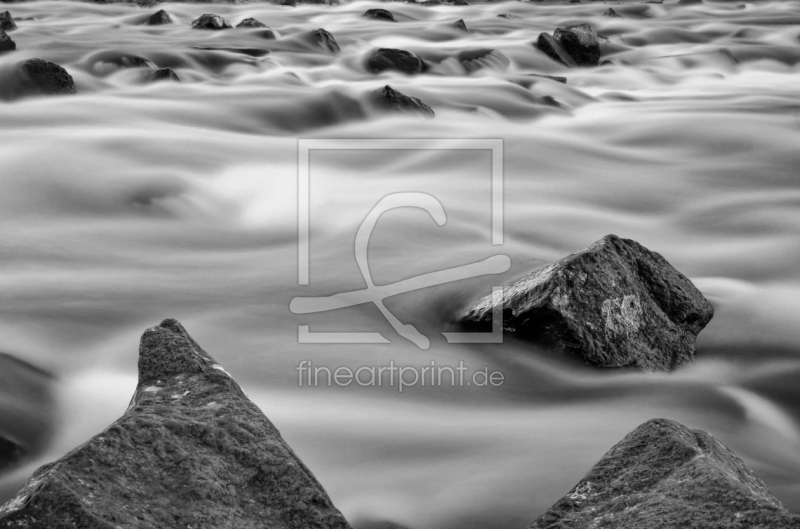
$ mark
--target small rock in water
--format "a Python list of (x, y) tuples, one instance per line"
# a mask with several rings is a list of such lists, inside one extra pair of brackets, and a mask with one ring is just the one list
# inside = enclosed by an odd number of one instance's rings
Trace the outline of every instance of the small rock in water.
[(587, 66), (594, 66), (599, 63), (600, 53), (600, 49), (598, 37), (595, 31), (587, 24), (581, 24), (564, 28), (557, 28), (552, 37), (559, 42), (564, 49), (574, 60), (578, 65)]
[(452, 24), (453, 26), (454, 27), (468, 33), (468, 29), (463, 19), (459, 19)]
[(4, 12), (0, 13), (0, 30), (10, 31), (18, 28), (12, 16), (8, 10)]
[(695, 286), (660, 255), (631, 240), (608, 235), (588, 248), (568, 256), (527, 276), (504, 288), (501, 296), (486, 296), (457, 319), (465, 326), (491, 329), (493, 308), (501, 302), (503, 309), (503, 329), (521, 339), (556, 347), (583, 358), (588, 363), (603, 367), (621, 367), (632, 366), (651, 371), (666, 371), (674, 369), (692, 360), (696, 349), (696, 337), (713, 317), (713, 307)]
[(118, 68), (146, 68), (155, 69), (155, 64), (148, 59), (140, 56), (132, 55), (121, 55), (117, 56), (111, 57), (102, 60), (100, 62), (112, 65)]
[(340, 47), (331, 33), (324, 29), (320, 28), (311, 32), (309, 36), (311, 42), (323, 48), (324, 49), (333, 53), (337, 53), (340, 51)]
[(417, 114), (431, 118), (435, 117), (434, 111), (427, 105), (418, 98), (406, 95), (394, 89), (387, 84), (385, 87), (378, 90), (373, 94), (373, 101), (376, 107), (381, 110), (409, 114)]
[(16, 50), (16, 44), (7, 34), (4, 30), (0, 29), (0, 52)]
[(621, 14), (620, 16), (613, 8), (608, 8), (603, 14), (603, 16), (612, 17), (616, 17), (621, 18)]
[(250, 17), (251, 18), (245, 18), (235, 27), (240, 28), (267, 28), (266, 24), (254, 18)]
[(291, 7), (296, 7), (297, 3), (296, 0), (280, 0), (279, 5)]
[(374, 9), (369, 9), (364, 13), (364, 17), (373, 19), (393, 22), (397, 22), (392, 13), (385, 9), (376, 8)]
[(212, 51), (218, 51), (246, 55), (252, 57), (262, 57), (269, 54), (269, 50), (263, 48), (243, 47), (229, 47), (207, 46), (192, 46), (192, 48), (201, 50)]
[(574, 60), (554, 37), (546, 33), (541, 33), (538, 38), (536, 43), (536, 47), (554, 60), (569, 67), (573, 67), (578, 66)]
[(150, 76), (150, 80), (154, 82), (157, 81), (162, 81), (166, 80), (180, 82), (180, 78), (176, 72), (171, 68), (167, 67), (155, 70)]
[(152, 15), (147, 21), (147, 25), (164, 25), (170, 24), (174, 23), (167, 11), (162, 9)]
[(272, 29), (263, 29), (254, 33), (256, 34), (256, 35), (264, 39), (271, 40), (272, 40), (276, 39), (276, 35)]
[(570, 492), (534, 522), (528, 529), (583, 529), (591, 527), (611, 527), (618, 529), (664, 528), (740, 529), (797, 529), (800, 525), (800, 516), (789, 513), (767, 488), (765, 484), (730, 450), (705, 431), (690, 429), (674, 421), (663, 419), (655, 419), (642, 424), (611, 449)]
[(497, 15), (498, 18), (503, 18), (507, 19), (512, 20), (520, 19), (520, 17), (516, 15), (507, 13), (502, 13)]
[(393, 70), (408, 74), (422, 73), (428, 70), (428, 65), (421, 58), (414, 54), (405, 50), (386, 48), (380, 48), (372, 53), (367, 60), (366, 65), (367, 70), (373, 73), (379, 73), (388, 70)]
[(72, 76), (61, 66), (38, 58), (34, 58), (23, 62), (18, 66), (19, 80), (18, 95), (64, 95), (78, 93)]
[(17, 496), (0, 509), (0, 527), (107, 529), (119, 528), (205, 528), (226, 529), (257, 528), (351, 529), (311, 471), (300, 461), (262, 411), (249, 400), (235, 380), (187, 334), (176, 320), (166, 320), (144, 332), (140, 343), (137, 386), (127, 411), (108, 428), (58, 460), (37, 470)]
[(192, 27), (196, 29), (219, 30), (228, 29), (232, 27), (228, 20), (220, 16), (213, 14), (204, 14), (192, 22)]

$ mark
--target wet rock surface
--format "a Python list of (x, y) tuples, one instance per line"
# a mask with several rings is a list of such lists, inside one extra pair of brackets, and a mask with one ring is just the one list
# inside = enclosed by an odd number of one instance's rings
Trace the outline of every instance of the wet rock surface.
[(393, 14), (389, 11), (385, 9), (375, 8), (377, 9), (369, 9), (365, 12), (363, 16), (367, 18), (391, 22), (397, 22)]
[(611, 527), (618, 529), (648, 528), (657, 529), (699, 528), (706, 529), (787, 529), (800, 527), (800, 516), (788, 513), (757, 476), (730, 450), (709, 434), (700, 430), (692, 430), (674, 421), (655, 418), (638, 427), (610, 450), (571, 491), (532, 524), (528, 529), (575, 529)]
[(267, 28), (266, 24), (254, 18), (250, 17), (251, 18), (245, 18), (235, 27), (240, 28)]
[(381, 111), (420, 115), (426, 117), (432, 118), (436, 115), (432, 109), (418, 98), (406, 95), (394, 89), (388, 85), (376, 91), (373, 95), (373, 104)]
[(172, 24), (173, 21), (168, 12), (162, 9), (152, 15), (147, 21), (147, 25), (163, 25)]
[(0, 508), (0, 527), (111, 529), (117, 527), (151, 529), (173, 527), (218, 528), (317, 528), (346, 529), (350, 527), (316, 479), (281, 437), (277, 429), (247, 397), (237, 383), (189, 335), (176, 320), (166, 320), (142, 334), (139, 355), (139, 381), (127, 412), (108, 428), (59, 460), (37, 469), (18, 496)]
[(171, 81), (180, 82), (180, 78), (176, 72), (172, 68), (166, 67), (168, 68), (161, 68), (154, 71), (150, 76), (150, 81)]
[(320, 28), (313, 31), (309, 34), (309, 40), (314, 44), (330, 52), (335, 53), (340, 52), (340, 47), (332, 34), (324, 29)]
[(0, 29), (6, 31), (11, 31), (18, 28), (10, 12), (6, 11), (1, 13), (0, 14)]
[(589, 24), (580, 24), (573, 26), (557, 28), (552, 35), (543, 32), (537, 40), (536, 46), (554, 60), (568, 66), (598, 66), (601, 53), (598, 36)]
[(232, 27), (228, 20), (218, 15), (212, 14), (204, 14), (193, 21), (192, 26), (194, 29), (221, 30), (228, 29)]
[(386, 48), (380, 48), (372, 53), (366, 61), (366, 66), (367, 70), (373, 73), (379, 73), (388, 70), (393, 70), (408, 74), (422, 73), (428, 70), (428, 65), (419, 57), (413, 53), (405, 50)]
[(494, 306), (502, 302), (504, 330), (524, 340), (556, 347), (580, 357), (589, 364), (605, 367), (637, 367), (644, 370), (669, 371), (691, 361), (695, 355), (697, 335), (713, 317), (713, 307), (693, 284), (660, 255), (631, 240), (608, 235), (588, 248), (568, 256), (553, 264), (540, 269), (504, 288), (501, 296), (486, 296), (457, 319), (463, 326), (490, 330)]
[(72, 76), (62, 67), (54, 63), (36, 58), (22, 62), (17, 68), (17, 81), (13, 96), (18, 97), (32, 95), (66, 95), (78, 93)]
[(0, 52), (8, 51), (12, 51), (16, 49), (16, 44), (7, 34), (4, 30), (0, 29)]

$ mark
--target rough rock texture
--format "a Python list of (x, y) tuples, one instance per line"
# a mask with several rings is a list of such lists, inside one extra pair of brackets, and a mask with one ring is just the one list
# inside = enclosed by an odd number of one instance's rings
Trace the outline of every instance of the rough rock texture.
[(388, 85), (376, 91), (373, 96), (373, 102), (378, 109), (390, 112), (421, 115), (425, 117), (433, 118), (435, 114), (431, 108), (419, 99), (414, 97), (408, 96), (394, 89), (391, 86)]
[(214, 14), (204, 14), (192, 22), (192, 27), (196, 29), (219, 30), (228, 29), (232, 27), (229, 21), (222, 17)]
[(153, 14), (147, 21), (147, 25), (163, 25), (172, 24), (173, 21), (168, 12), (162, 9)]
[(60, 459), (37, 470), (17, 496), (0, 509), (0, 527), (115, 529), (213, 528), (218, 529), (346, 529), (350, 527), (316, 479), (281, 437), (277, 429), (247, 397), (237, 383), (172, 319), (144, 332), (139, 349), (139, 381), (127, 412), (107, 429)]
[(180, 82), (180, 78), (176, 72), (172, 68), (166, 67), (167, 68), (156, 69), (150, 76), (150, 81), (162, 81), (166, 80)]
[(546, 33), (541, 33), (536, 42), (536, 47), (554, 60), (563, 64), (569, 67), (573, 67), (578, 66), (574, 60), (554, 37)]
[(311, 32), (309, 36), (310, 41), (316, 45), (330, 52), (335, 53), (339, 52), (340, 48), (337, 42), (331, 33), (324, 29), (320, 28)]
[(240, 28), (267, 28), (266, 24), (254, 18), (250, 17), (251, 18), (245, 18), (235, 27)]
[(800, 516), (788, 513), (755, 474), (730, 450), (705, 431), (691, 430), (675, 421), (656, 419), (641, 425), (610, 450), (571, 491), (531, 525), (529, 529), (575, 529), (598, 528), (631, 529), (779, 529), (800, 528)]
[(22, 62), (19, 66), (19, 78), (18, 95), (60, 95), (73, 94), (77, 92), (73, 78), (64, 68), (56, 64), (37, 58)]
[(8, 36), (4, 30), (0, 29), (0, 52), (7, 51), (12, 51), (16, 49), (16, 43)]
[(18, 28), (12, 16), (8, 10), (4, 12), (0, 13), (0, 29), (6, 31), (10, 31)]
[(368, 9), (363, 15), (364, 17), (373, 19), (386, 21), (393, 22), (397, 22), (392, 13), (385, 9), (376, 8), (374, 9)]
[(553, 38), (560, 43), (563, 48), (573, 59), (578, 65), (585, 66), (593, 66), (598, 65), (600, 57), (600, 49), (598, 37), (595, 31), (587, 24), (581, 24), (564, 28), (557, 28), (553, 34)]
[(458, 319), (467, 327), (491, 328), (492, 310), (497, 303), (503, 302), (503, 328), (521, 338), (555, 346), (580, 356), (588, 363), (606, 367), (635, 366), (645, 370), (667, 371), (693, 360), (696, 346), (696, 336), (713, 317), (713, 308), (696, 287), (659, 254), (651, 251), (634, 241), (608, 235), (588, 248), (568, 256), (553, 264), (540, 269), (504, 288), (501, 296), (483, 298)]
[(388, 70), (394, 70), (411, 75), (411, 74), (422, 73), (428, 70), (428, 65), (421, 58), (410, 52), (404, 50), (387, 48), (380, 48), (372, 53), (366, 62), (366, 66), (367, 70), (373, 73), (379, 73)]

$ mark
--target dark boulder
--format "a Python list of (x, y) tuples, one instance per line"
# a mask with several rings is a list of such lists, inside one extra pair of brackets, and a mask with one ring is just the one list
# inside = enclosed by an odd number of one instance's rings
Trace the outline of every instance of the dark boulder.
[(118, 527), (144, 529), (181, 527), (227, 529), (255, 528), (316, 529), (350, 529), (349, 524), (335, 507), (318, 481), (282, 438), (277, 429), (249, 399), (230, 375), (188, 335), (176, 320), (167, 320), (143, 333), (139, 350), (139, 381), (127, 411), (115, 423), (63, 457), (36, 470), (20, 493), (0, 510), (0, 527), (111, 529)]
[(613, 8), (608, 8), (603, 14), (603, 16), (621, 18), (621, 14), (620, 16)]
[(147, 21), (147, 25), (163, 25), (172, 24), (173, 21), (168, 12), (162, 9), (150, 16)]
[(159, 81), (164, 81), (166, 80), (171, 81), (180, 82), (180, 78), (176, 72), (171, 68), (167, 67), (158, 69), (152, 72), (150, 76), (150, 80), (154, 82)]
[(558, 41), (565, 50), (574, 60), (578, 65), (585, 66), (593, 66), (599, 64), (600, 53), (600, 49), (598, 36), (589, 24), (580, 24), (564, 28), (557, 28), (553, 34), (553, 38)]
[(73, 78), (62, 66), (37, 58), (22, 62), (18, 67), (18, 83), (16, 96), (29, 95), (57, 95), (76, 94), (77, 90)]
[(324, 29), (320, 28), (309, 33), (309, 41), (315, 45), (320, 47), (330, 52), (335, 53), (339, 52), (340, 48), (337, 42), (331, 33)]
[(432, 109), (418, 98), (406, 95), (394, 89), (391, 86), (387, 85), (373, 93), (373, 105), (381, 111), (409, 114), (421, 115), (425, 117), (433, 118), (436, 115)]
[(367, 60), (365, 65), (367, 70), (373, 73), (379, 73), (388, 70), (393, 70), (408, 74), (422, 73), (428, 70), (428, 64), (415, 54), (404, 50), (387, 48), (380, 48), (372, 53)]
[(12, 16), (8, 10), (4, 12), (0, 13), (0, 30), (6, 31), (10, 31), (18, 28)]
[(459, 19), (452, 24), (452, 26), (466, 33), (468, 33), (468, 29), (463, 19)]
[(376, 8), (374, 9), (368, 9), (363, 15), (364, 17), (379, 20), (393, 22), (397, 22), (392, 13), (385, 9)]
[(538, 49), (554, 60), (569, 67), (573, 67), (578, 66), (574, 60), (554, 37), (546, 33), (541, 33), (538, 38), (535, 44)]
[(254, 18), (250, 17), (251, 18), (245, 18), (235, 27), (240, 28), (267, 28), (266, 24)]
[(54, 380), (51, 374), (16, 357), (0, 352), (0, 473), (9, 470), (27, 456), (36, 454), (47, 445), (56, 424), (55, 416)]
[(8, 51), (12, 51), (16, 49), (16, 44), (7, 34), (4, 30), (0, 29), (0, 52)]
[(667, 371), (691, 361), (695, 355), (697, 335), (713, 317), (713, 308), (691, 281), (674, 268), (660, 255), (631, 240), (608, 235), (588, 248), (568, 256), (553, 264), (540, 269), (504, 288), (501, 299), (489, 296), (481, 300), (458, 318), (467, 327), (491, 328), (493, 307), (503, 301), (503, 329), (522, 339), (556, 347), (583, 358), (587, 363), (604, 367), (634, 366), (644, 370)]
[(615, 529), (667, 529), (690, 528), (715, 529), (796, 529), (800, 527), (800, 516), (790, 514), (770, 492), (762, 481), (730, 450), (705, 431), (690, 429), (672, 420), (656, 419), (647, 422), (637, 428), (611, 449), (572, 490), (532, 524), (529, 529), (577, 529), (611, 527)]
[(192, 22), (192, 26), (194, 29), (221, 30), (228, 29), (232, 27), (229, 21), (222, 17), (214, 14), (204, 14)]

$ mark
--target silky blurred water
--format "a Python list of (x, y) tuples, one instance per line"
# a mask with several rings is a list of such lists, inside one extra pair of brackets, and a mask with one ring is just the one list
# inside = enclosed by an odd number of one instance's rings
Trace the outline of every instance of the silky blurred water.
[[(36, 466), (58, 457), (100, 431), (123, 413), (135, 386), (138, 336), (165, 317), (177, 317), (260, 405), (354, 524), (386, 519), (416, 529), (523, 527), (565, 494), (614, 443), (647, 418), (667, 417), (710, 432), (740, 455), (789, 509), (800, 513), (800, 235), (800, 71), (800, 1), (712, 2), (686, 7), (669, 0), (662, 4), (509, 2), (456, 7), (366, 3), (306, 6), (164, 4), (177, 23), (159, 28), (141, 25), (158, 8), (47, 1), (8, 5), (20, 28), (10, 33), (19, 50), (0, 55), (0, 95), (7, 95), (16, 63), (35, 56), (62, 64), (75, 78), (79, 95), (0, 102), (0, 293), (0, 349), (52, 371), (58, 378), (58, 423), (50, 448), (0, 485), (7, 498)], [(694, 282), (715, 305), (716, 315), (699, 339), (697, 361), (672, 375), (598, 370), (507, 340), (501, 345), (449, 346), (441, 335), (457, 311), (495, 286), (586, 246), (608, 233), (634, 239), (660, 253)], [(352, 251), (358, 224), (382, 196), (398, 192), (429, 192), (443, 204), (448, 222), (440, 227), (421, 210), (393, 210), (380, 219), (370, 243), (370, 269), (379, 285), (505, 253), (513, 259), (511, 271), (395, 296), (386, 305), (402, 322), (414, 324), (433, 341), (425, 351), (399, 337), (373, 305), (301, 317), (288, 311), (291, 298), (364, 288)], [(299, 138), (485, 138), (504, 140), (504, 245), (491, 246), (491, 153), (485, 150), (315, 151), (311, 153), (311, 285), (298, 286), (298, 144)], [(501, 387), (331, 388), (298, 387), (297, 366), (302, 359), (319, 366), (457, 365), (502, 371), (506, 380)], [(541, 31), (587, 21), (603, 36), (603, 58), (613, 65), (571, 70), (554, 63), (531, 45)], [(425, 75), (369, 74), (362, 61), (377, 46), (414, 50), (433, 65)], [(387, 84), (423, 100), (437, 112), (434, 120), (379, 115), (366, 102), (371, 92)], [(393, 343), (382, 345), (299, 345), (298, 324), (329, 331), (379, 331)], [(277, 32), (274, 41), (242, 28), (213, 33), (190, 29), (191, 20), (210, 11), (237, 22), (254, 16)], [(183, 82), (149, 83), (146, 69), (115, 69), (108, 59), (131, 53), (175, 69)], [(329, 29), (343, 50), (335, 55), (309, 44), (307, 33), (317, 28)], [(462, 65), (455, 56), (464, 49), (496, 49), (480, 64)], [(399, 22), (394, 25), (360, 17), (368, 7), (389, 7)], [(271, 52), (262, 57), (192, 47), (263, 47)], [(623, 19), (600, 16), (612, 4)], [(464, 18), (468, 34), (450, 26)], [(537, 75), (565, 76), (566, 85)]]

